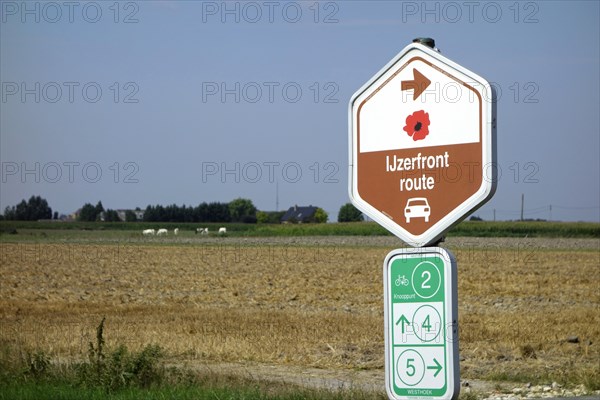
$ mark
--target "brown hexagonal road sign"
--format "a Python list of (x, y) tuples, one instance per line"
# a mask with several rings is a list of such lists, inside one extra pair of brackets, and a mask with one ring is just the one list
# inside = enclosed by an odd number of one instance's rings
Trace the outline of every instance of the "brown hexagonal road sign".
[(494, 89), (486, 80), (443, 56), (437, 51), (419, 43), (411, 43), (352, 96), (349, 106), (349, 137), (350, 141), (349, 194), (354, 206), (410, 245), (420, 247), (436, 243), (448, 230), (491, 198), (495, 190), (497, 180), (495, 147), (496, 114)]

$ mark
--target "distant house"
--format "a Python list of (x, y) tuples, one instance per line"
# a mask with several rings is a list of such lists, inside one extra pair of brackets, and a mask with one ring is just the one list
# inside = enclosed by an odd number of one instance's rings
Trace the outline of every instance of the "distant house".
[(76, 221), (81, 213), (82, 209), (80, 208), (74, 212), (70, 214), (67, 216), (67, 220), (72, 221)]
[[(131, 210), (136, 216), (137, 221), (142, 221), (144, 216), (144, 210), (135, 210), (119, 209), (114, 211), (116, 211), (118, 216), (121, 221), (126, 221), (126, 213)], [(70, 221), (74, 221), (78, 220), (82, 210), (80, 207), (78, 210), (65, 217), (64, 219)], [(99, 214), (98, 220), (104, 222), (105, 220), (105, 213), (104, 211)]]
[(123, 209), (120, 209), (116, 210), (121, 221), (126, 221), (126, 214), (128, 211), (132, 211), (136, 216), (137, 221), (142, 221), (144, 216), (144, 210), (131, 210)]
[(281, 217), (281, 223), (303, 223), (314, 222), (314, 216), (318, 208), (311, 205), (307, 206), (300, 206), (296, 205), (289, 208), (287, 212)]

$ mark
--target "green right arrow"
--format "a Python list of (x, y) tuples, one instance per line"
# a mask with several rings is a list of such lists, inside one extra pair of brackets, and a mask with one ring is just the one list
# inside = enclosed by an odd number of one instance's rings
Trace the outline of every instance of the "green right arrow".
[(433, 362), (436, 364), (433, 366), (427, 366), (427, 369), (431, 369), (436, 370), (434, 374), (434, 377), (436, 377), (442, 369), (442, 367), (436, 359), (434, 357)]
[(402, 323), (401, 327), (402, 331), (402, 333), (405, 333), (405, 324), (411, 325), (408, 319), (403, 315), (401, 315), (401, 316), (395, 324), (396, 325)]

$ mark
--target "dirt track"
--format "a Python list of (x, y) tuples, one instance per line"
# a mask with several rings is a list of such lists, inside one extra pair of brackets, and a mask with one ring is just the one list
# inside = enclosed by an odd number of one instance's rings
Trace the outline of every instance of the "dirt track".
[[(367, 247), (399, 248), (408, 246), (395, 237), (389, 236), (317, 236), (283, 237), (207, 237), (194, 235), (186, 237), (152, 238), (140, 238), (134, 241), (138, 243), (163, 243), (186, 244), (229, 245), (233, 246), (260, 245), (295, 245), (318, 246)], [(535, 250), (553, 249), (557, 250), (562, 249), (566, 250), (573, 249), (595, 249), (600, 251), (600, 239), (584, 238), (571, 239), (567, 238), (521, 238), (507, 237), (501, 238), (491, 237), (487, 238), (473, 237), (449, 237), (439, 246), (451, 249), (477, 248), (482, 249), (523, 248)]]

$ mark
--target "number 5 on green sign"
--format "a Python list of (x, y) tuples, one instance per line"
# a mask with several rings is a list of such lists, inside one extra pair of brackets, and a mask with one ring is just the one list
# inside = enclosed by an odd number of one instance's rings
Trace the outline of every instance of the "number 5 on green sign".
[(413, 363), (414, 363), (415, 360), (411, 358), (410, 357), (407, 361), (406, 367), (407, 369), (407, 375), (411, 377), (415, 375), (416, 369)]

